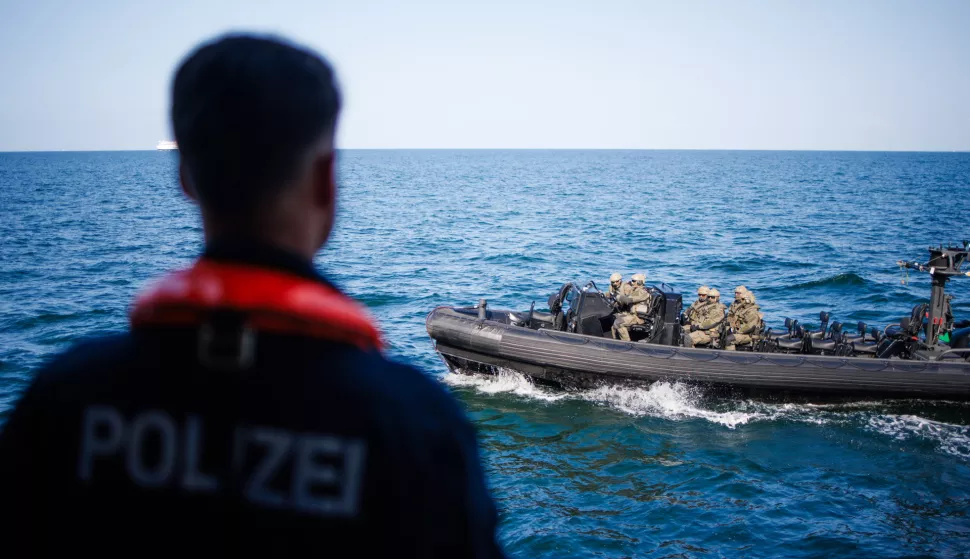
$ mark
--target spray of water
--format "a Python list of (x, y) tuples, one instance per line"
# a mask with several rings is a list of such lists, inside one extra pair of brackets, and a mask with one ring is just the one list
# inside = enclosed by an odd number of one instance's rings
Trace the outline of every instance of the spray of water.
[(650, 416), (676, 420), (695, 418), (703, 419), (732, 428), (755, 420), (767, 418), (767, 414), (761, 410), (747, 411), (713, 411), (702, 406), (703, 392), (695, 387), (680, 383), (658, 382), (644, 388), (635, 388), (616, 386), (605, 386), (585, 391), (569, 392), (535, 385), (527, 376), (515, 371), (503, 369), (494, 375), (455, 373), (446, 374), (443, 381), (451, 386), (471, 388), (483, 394), (508, 393), (536, 400), (552, 402), (564, 399), (579, 399), (594, 402), (635, 416)]
[(945, 423), (910, 415), (885, 413), (886, 404), (882, 402), (858, 402), (851, 404), (775, 404), (748, 400), (726, 403), (706, 398), (703, 390), (698, 387), (677, 382), (657, 382), (645, 387), (605, 386), (583, 391), (566, 391), (537, 385), (524, 375), (512, 370), (502, 369), (497, 374), (449, 373), (442, 378), (450, 386), (472, 389), (487, 395), (507, 394), (548, 403), (568, 399), (586, 400), (634, 416), (647, 416), (676, 421), (689, 420), (702, 420), (733, 429), (755, 422), (784, 421), (823, 425), (831, 423), (854, 423), (876, 433), (899, 440), (926, 441), (936, 445), (940, 451), (970, 460), (970, 426)]
[(556, 391), (536, 386), (533, 382), (524, 375), (515, 371), (504, 369), (493, 375), (449, 373), (443, 377), (444, 382), (450, 386), (475, 388), (480, 393), (488, 394), (509, 393), (533, 399), (551, 402), (567, 398), (570, 394), (560, 391)]
[(901, 441), (911, 441), (916, 440), (931, 441), (939, 445), (940, 451), (970, 460), (970, 426), (962, 426), (939, 422), (911, 415), (876, 415), (868, 418), (868, 429)]

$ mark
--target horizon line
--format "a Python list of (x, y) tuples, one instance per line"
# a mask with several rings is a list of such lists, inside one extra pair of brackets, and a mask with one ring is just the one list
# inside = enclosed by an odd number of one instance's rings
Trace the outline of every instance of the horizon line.
[[(943, 150), (935, 149), (823, 149), (815, 148), (803, 149), (780, 148), (776, 149), (770, 148), (513, 148), (505, 148), (491, 147), (487, 148), (439, 147), (407, 147), (403, 148), (393, 147), (371, 147), (367, 148), (351, 147), (338, 147), (336, 151), (692, 151), (715, 152), (809, 152), (832, 153), (970, 153), (970, 149)], [(160, 150), (152, 148), (142, 149), (52, 149), (30, 150), (0, 150), (0, 154), (29, 153), (94, 153), (117, 152), (151, 152), (170, 151), (175, 152), (179, 150)]]

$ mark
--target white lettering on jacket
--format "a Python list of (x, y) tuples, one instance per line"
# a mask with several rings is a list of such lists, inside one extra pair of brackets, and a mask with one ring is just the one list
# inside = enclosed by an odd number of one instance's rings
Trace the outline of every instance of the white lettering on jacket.
[[(332, 517), (353, 517), (358, 513), (367, 444), (363, 440), (313, 433), (296, 433), (273, 427), (236, 427), (231, 435), (231, 449), (221, 470), (242, 481), (240, 492), (244, 499), (256, 506), (289, 509), (309, 514)], [(163, 410), (145, 410), (127, 419), (118, 409), (109, 406), (93, 405), (84, 410), (77, 477), (84, 483), (95, 486), (99, 481), (98, 470), (114, 462), (115, 472), (122, 471), (130, 482), (147, 489), (178, 489), (193, 493), (213, 494), (228, 491), (229, 481), (203, 471), (206, 444), (204, 419), (198, 415), (189, 414), (177, 420)], [(219, 472), (218, 463), (208, 464)]]

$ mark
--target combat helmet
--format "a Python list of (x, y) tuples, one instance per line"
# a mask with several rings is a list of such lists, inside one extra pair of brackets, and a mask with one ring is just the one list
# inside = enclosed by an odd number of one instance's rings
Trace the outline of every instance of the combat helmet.
[(638, 283), (642, 285), (645, 281), (645, 275), (641, 273), (637, 273), (639, 274), (635, 274), (631, 277), (631, 281), (635, 283)]
[(610, 275), (609, 279), (610, 283), (617, 283), (622, 281), (622, 275), (619, 273), (614, 273)]
[(706, 296), (710, 294), (710, 289), (707, 285), (703, 285), (699, 287), (697, 291), (698, 295), (702, 295)]
[(708, 293), (709, 296), (712, 296), (716, 298), (720, 297), (720, 291), (715, 288), (711, 288)]

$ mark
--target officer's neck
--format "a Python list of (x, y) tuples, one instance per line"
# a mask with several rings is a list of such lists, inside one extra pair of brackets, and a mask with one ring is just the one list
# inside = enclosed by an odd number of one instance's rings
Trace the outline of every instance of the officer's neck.
[(228, 220), (203, 216), (204, 237), (207, 247), (228, 241), (243, 241), (274, 248), (298, 257), (307, 263), (311, 263), (316, 253), (322, 246), (321, 238), (307, 227), (301, 227), (294, 223), (279, 222), (275, 220), (262, 220), (258, 222), (251, 220), (228, 221)]

